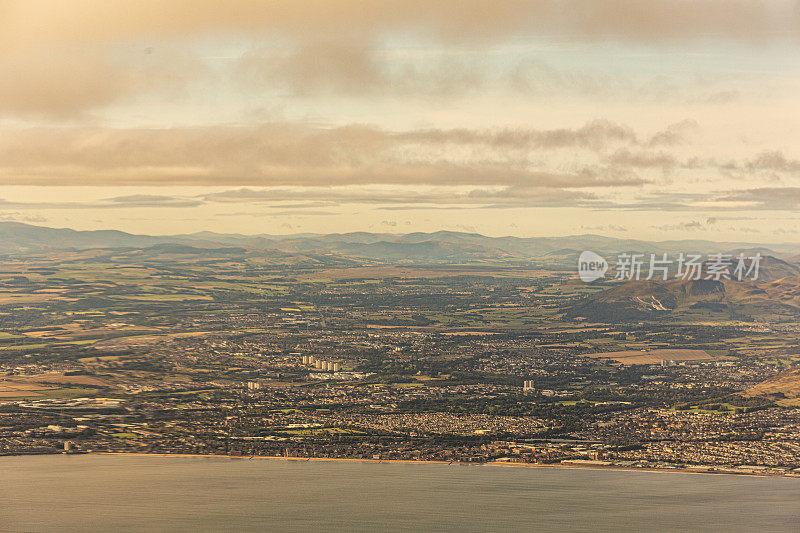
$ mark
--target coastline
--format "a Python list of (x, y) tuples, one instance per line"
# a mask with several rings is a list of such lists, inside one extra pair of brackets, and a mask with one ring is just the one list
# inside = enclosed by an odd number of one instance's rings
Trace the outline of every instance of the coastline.
[[(724, 475), (800, 479), (800, 474), (759, 473), (744, 471), (706, 471), (701, 469), (715, 467), (705, 466), (682, 468), (664, 468), (644, 467), (640, 468), (614, 465), (580, 464), (563, 464), (559, 463), (547, 464), (498, 461), (491, 461), (482, 463), (472, 462), (444, 461), (421, 461), (398, 459), (387, 459), (383, 460), (363, 458), (308, 457), (260, 456), (235, 456), (219, 454), (187, 454), (155, 453), (121, 452), (88, 452), (74, 455), (95, 455), (161, 457), (202, 458), (241, 460), (279, 460), (300, 462), (309, 461), (342, 462), (350, 462), (380, 464), (402, 464), (419, 465), (434, 464), (450, 466), (482, 467), (547, 468), (573, 469), (603, 471), (611, 470), (629, 472), (646, 472), (676, 474)], [(69, 454), (42, 454), (46, 455), (71, 455)], [(12, 455), (16, 457), (25, 455)]]

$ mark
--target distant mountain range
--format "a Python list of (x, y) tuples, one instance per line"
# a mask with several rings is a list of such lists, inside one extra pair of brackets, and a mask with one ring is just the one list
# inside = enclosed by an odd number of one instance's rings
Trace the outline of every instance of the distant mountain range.
[(582, 250), (591, 250), (607, 257), (624, 252), (673, 253), (760, 252), (764, 255), (787, 258), (798, 254), (800, 246), (780, 244), (766, 246), (750, 243), (720, 243), (704, 240), (686, 240), (654, 242), (630, 239), (620, 239), (590, 234), (560, 237), (491, 237), (478, 234), (448, 231), (400, 234), (358, 232), (337, 234), (247, 235), (206, 232), (163, 236), (139, 235), (113, 230), (84, 231), (50, 228), (12, 222), (0, 222), (0, 253), (19, 253), (65, 249), (81, 250), (92, 249), (144, 248), (169, 244), (201, 249), (232, 247), (242, 251), (277, 250), (286, 253), (330, 253), (355, 258), (381, 262), (458, 263), (517, 261), (551, 267), (574, 268)]
[(690, 280), (675, 279), (671, 270), (668, 281), (615, 281), (613, 270), (603, 279), (593, 282), (606, 288), (575, 301), (566, 311), (566, 318), (608, 323), (656, 320), (779, 320), (800, 317), (800, 247), (792, 245), (761, 246), (749, 243), (721, 243), (699, 240), (666, 241), (654, 242), (586, 235), (547, 238), (491, 237), (478, 234), (446, 231), (400, 234), (358, 232), (341, 234), (245, 235), (207, 232), (165, 236), (137, 235), (114, 230), (88, 231), (49, 228), (10, 222), (0, 222), (0, 254), (61, 253), (97, 258), (104, 257), (126, 258), (131, 261), (167, 262), (188, 258), (199, 261), (230, 260), (255, 260), (260, 264), (277, 264), (331, 268), (369, 264), (503, 264), (577, 272), (578, 257), (583, 250), (591, 250), (607, 258), (612, 270), (619, 253), (667, 253), (673, 258), (680, 253), (762, 253), (758, 281)]

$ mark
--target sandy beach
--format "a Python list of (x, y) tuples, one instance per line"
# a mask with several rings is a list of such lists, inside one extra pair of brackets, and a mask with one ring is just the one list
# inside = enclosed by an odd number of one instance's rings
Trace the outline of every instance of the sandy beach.
[(308, 461), (340, 462), (402, 464), (410, 464), (417, 465), (434, 464), (455, 466), (486, 467), (542, 468), (547, 469), (553, 468), (591, 470), (613, 470), (635, 472), (644, 472), (684, 474), (728, 475), (743, 476), (800, 478), (800, 474), (790, 475), (784, 475), (772, 473), (759, 473), (748, 471), (734, 471), (730, 469), (722, 471), (705, 471), (704, 468), (715, 468), (710, 466), (698, 466), (683, 468), (640, 468), (615, 465), (586, 464), (574, 463), (567, 464), (557, 463), (550, 464), (492, 461), (482, 463), (472, 462), (396, 460), (392, 459), (344, 458), (276, 456), (236, 456), (217, 454), (175, 454), (153, 453), (111, 452), (90, 452), (84, 455), (105, 455), (206, 458), (241, 460), (261, 460)]

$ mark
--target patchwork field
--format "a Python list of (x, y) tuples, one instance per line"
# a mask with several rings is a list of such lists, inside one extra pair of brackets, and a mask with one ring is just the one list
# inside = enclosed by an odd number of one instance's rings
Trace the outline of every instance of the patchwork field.
[(32, 397), (39, 397), (44, 396), (43, 392), (52, 389), (52, 387), (40, 384), (25, 382), (20, 382), (0, 379), (0, 398), (8, 398), (29, 396)]
[(604, 352), (584, 355), (587, 357), (599, 359), (611, 359), (621, 364), (659, 364), (662, 360), (683, 361), (697, 361), (710, 360), (715, 359), (705, 351), (696, 349), (657, 349), (655, 350), (634, 350), (611, 352)]
[(31, 399), (60, 398), (87, 396), (94, 394), (98, 390), (90, 387), (102, 387), (113, 386), (110, 382), (92, 376), (82, 375), (66, 376), (62, 373), (56, 372), (52, 372), (33, 375), (15, 376), (8, 376), (0, 378), (0, 399), (14, 399), (27, 398)]
[(309, 280), (345, 280), (368, 279), (401, 278), (413, 279), (418, 278), (437, 278), (457, 276), (479, 276), (533, 278), (573, 274), (569, 272), (563, 272), (544, 270), (537, 270), (505, 268), (472, 268), (468, 267), (428, 268), (393, 266), (370, 266), (360, 267), (327, 269), (301, 276), (298, 279)]

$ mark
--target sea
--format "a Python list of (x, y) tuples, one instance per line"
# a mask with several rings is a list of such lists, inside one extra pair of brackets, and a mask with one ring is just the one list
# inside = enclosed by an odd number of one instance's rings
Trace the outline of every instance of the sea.
[(494, 531), (800, 531), (800, 479), (598, 469), (486, 465), (382, 463), (373, 462), (86, 454), (74, 455), (0, 457), (0, 532), (114, 532), (219, 531), (223, 532), (302, 531), (452, 531), (457, 532)]

